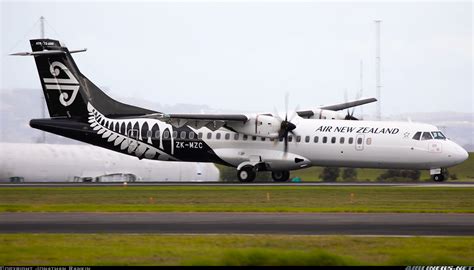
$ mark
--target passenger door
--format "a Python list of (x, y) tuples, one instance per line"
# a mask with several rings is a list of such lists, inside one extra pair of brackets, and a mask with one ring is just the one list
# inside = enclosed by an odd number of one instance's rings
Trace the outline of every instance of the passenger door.
[(355, 143), (355, 147), (357, 151), (362, 151), (364, 148), (365, 135), (363, 134), (358, 134), (356, 137)]

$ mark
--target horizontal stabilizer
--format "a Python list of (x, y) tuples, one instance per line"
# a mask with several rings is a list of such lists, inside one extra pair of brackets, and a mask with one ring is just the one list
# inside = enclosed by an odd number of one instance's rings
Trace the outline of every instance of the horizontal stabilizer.
[[(58, 50), (43, 50), (45, 51), (26, 52), (21, 52), (9, 54), (12, 56), (29, 56), (42, 55), (46, 55), (61, 54), (66, 53), (66, 51)], [(81, 49), (69, 51), (69, 53), (73, 53), (84, 52), (88, 50), (85, 48), (83, 48), (85, 49)]]

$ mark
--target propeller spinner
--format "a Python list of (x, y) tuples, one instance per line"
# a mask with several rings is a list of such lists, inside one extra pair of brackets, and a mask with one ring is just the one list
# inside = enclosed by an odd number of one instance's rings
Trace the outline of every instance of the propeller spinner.
[(288, 118), (288, 92), (285, 96), (285, 120), (281, 119), (277, 113), (275, 113), (275, 117), (281, 122), (280, 127), (280, 129), (278, 133), (278, 140), (284, 140), (284, 152), (286, 153), (288, 150), (288, 134), (290, 133), (294, 135), (296, 135), (294, 131), (292, 130), (296, 129), (296, 125), (291, 122), (291, 121), (294, 117), (296, 114), (297, 109), (295, 109), (295, 111), (289, 121)]

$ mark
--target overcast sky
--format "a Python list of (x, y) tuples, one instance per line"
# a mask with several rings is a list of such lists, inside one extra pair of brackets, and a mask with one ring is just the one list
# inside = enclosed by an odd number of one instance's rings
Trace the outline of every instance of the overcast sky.
[[(411, 112), (426, 112), (443, 111), (474, 112), (472, 34), (472, 17), (473, 7), (471, 2), (349, 2), (212, 2), (78, 2), (70, 3), (1, 1), (1, 88), (39, 88), (40, 84), (33, 59), (29, 57), (10, 57), (8, 53), (30, 50), (28, 39), (39, 37), (39, 18), (42, 14), (47, 19), (46, 36), (64, 41), (70, 49), (88, 48), (88, 52), (73, 55), (81, 71), (97, 85), (108, 88), (108, 94), (126, 102), (126, 97), (143, 98), (165, 104), (187, 103), (208, 105), (214, 108), (236, 111), (273, 111), (274, 105), (283, 110), (284, 92), (290, 92), (290, 108), (299, 104), (301, 109), (343, 101), (345, 88), (352, 99), (360, 87), (360, 62), (363, 61), (363, 82), (364, 96), (375, 96), (375, 19), (381, 20), (382, 64), (382, 114), (387, 115)], [(367, 105), (363, 113), (374, 113), (376, 105)]]

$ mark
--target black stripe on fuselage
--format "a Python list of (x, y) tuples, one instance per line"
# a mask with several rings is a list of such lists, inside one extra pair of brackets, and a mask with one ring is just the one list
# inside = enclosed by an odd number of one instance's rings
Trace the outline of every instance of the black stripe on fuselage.
[[(202, 140), (198, 138), (196, 133), (194, 139), (189, 139), (189, 133), (193, 131), (187, 126), (172, 129), (177, 134), (177, 138), (171, 138), (172, 132), (168, 138), (162, 138), (162, 144), (163, 148), (160, 148), (160, 139), (156, 137), (151, 137), (151, 145), (147, 136), (149, 134), (148, 130), (151, 130), (152, 135), (156, 133), (158, 125), (154, 125), (150, 128), (147, 123), (142, 126), (140, 131), (138, 125), (132, 121), (128, 123), (118, 123), (108, 122), (104, 119), (98, 119), (99, 123), (108, 130), (119, 134), (128, 138), (125, 130), (130, 130), (132, 127), (140, 132), (142, 136), (137, 141), (161, 150), (178, 161), (205, 162), (211, 162), (231, 166), (216, 155), (212, 148)], [(136, 156), (133, 148), (130, 154), (129, 148), (121, 149), (119, 144), (114, 146), (114, 141), (110, 142), (90, 126), (89, 124), (68, 119), (34, 119), (29, 122), (31, 127), (80, 141), (98, 146), (128, 155)], [(185, 132), (187, 139), (180, 139), (180, 133)], [(152, 159), (160, 160), (159, 155), (155, 155)]]

